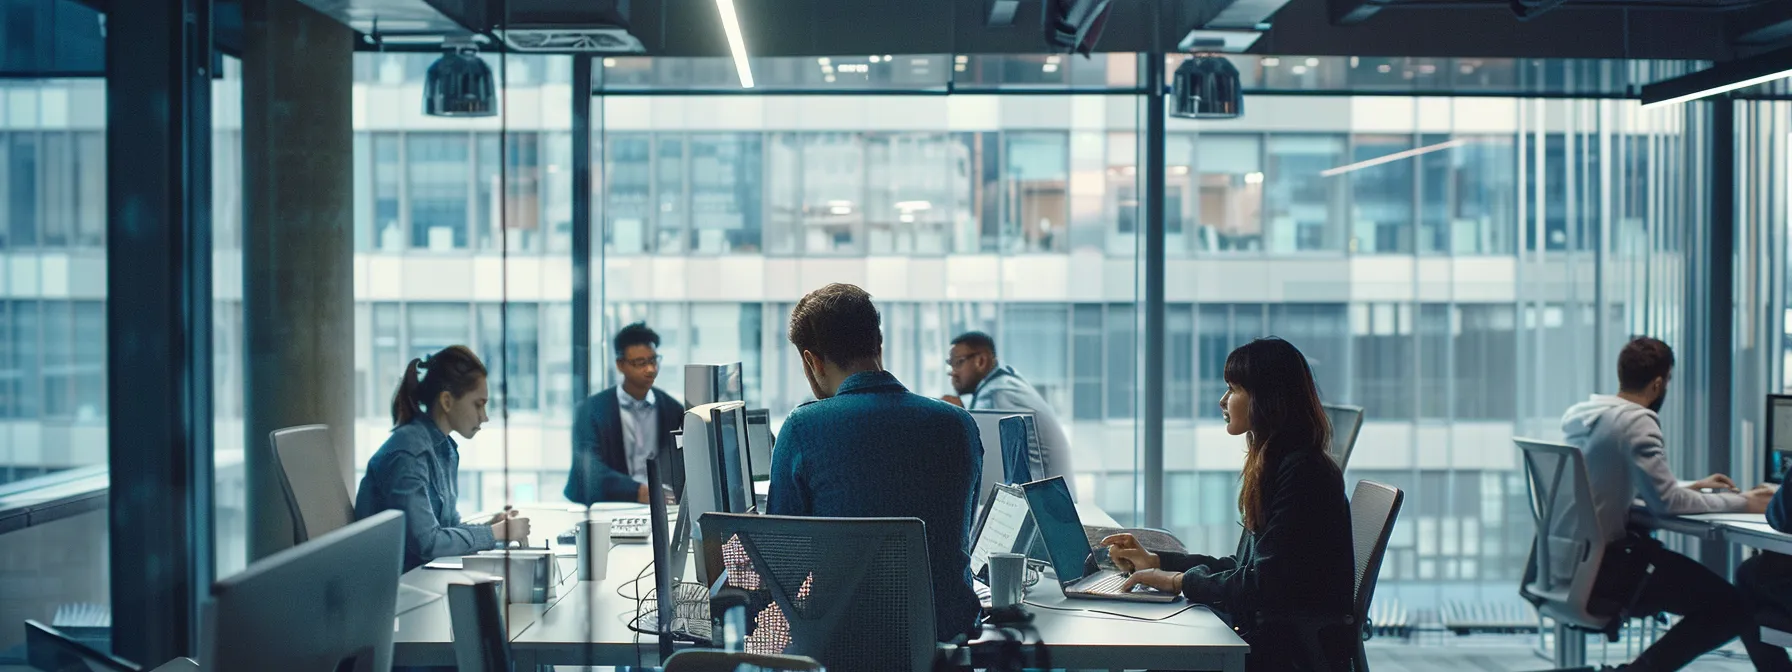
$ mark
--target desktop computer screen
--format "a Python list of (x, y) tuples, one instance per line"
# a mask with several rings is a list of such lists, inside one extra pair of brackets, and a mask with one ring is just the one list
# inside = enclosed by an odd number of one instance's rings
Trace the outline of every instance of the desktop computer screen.
[(725, 493), (725, 507), (729, 513), (749, 513), (754, 503), (750, 459), (747, 453), (749, 442), (747, 436), (748, 421), (742, 406), (735, 406), (726, 410), (716, 410), (713, 426), (715, 434), (715, 458), (718, 466), (719, 492)]
[[(705, 512), (750, 513), (754, 502), (749, 459), (745, 454), (747, 424), (744, 402), (732, 401), (697, 406), (686, 412), (683, 428), (683, 459), (686, 483), (683, 504), (691, 537), (690, 548), (703, 549), (700, 521)], [(695, 553), (697, 581), (707, 586), (715, 577), (712, 568), (707, 567), (703, 553)]]
[(1773, 483), (1783, 483), (1787, 474), (1788, 469), (1792, 467), (1792, 395), (1768, 395), (1764, 452), (1765, 456), (1764, 480)]
[(774, 449), (775, 438), (771, 431), (769, 409), (751, 409), (746, 412), (747, 432), (747, 449), (752, 480), (757, 481), (770, 480), (772, 453)]
[(207, 670), (350, 670), (361, 672), (390, 669), (399, 578), (402, 564), (404, 520), (398, 511), (385, 511), (254, 562), (247, 569), (214, 583), (203, 613), (201, 661)]

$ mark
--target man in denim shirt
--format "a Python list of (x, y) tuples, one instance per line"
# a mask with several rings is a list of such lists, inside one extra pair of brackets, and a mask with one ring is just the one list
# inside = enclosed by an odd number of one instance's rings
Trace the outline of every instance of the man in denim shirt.
[[(371, 459), (355, 500), (356, 519), (363, 519), (385, 510), (401, 510), (405, 521), (404, 567), (405, 572), (438, 558), (466, 555), (493, 548), (499, 541), (514, 540), (525, 541), (529, 533), (528, 519), (499, 515), (483, 524), (461, 524), (457, 508), (458, 447), (447, 431), (454, 431), (470, 439), (486, 419), (487, 390), (484, 366), (465, 346), (453, 346), (422, 360), (413, 360), (394, 399), (393, 415), (396, 428)], [(419, 380), (417, 370), (426, 369), (429, 374)]]
[(866, 291), (852, 285), (833, 284), (805, 296), (792, 310), (788, 337), (801, 353), (805, 375), (817, 400), (796, 409), (783, 424), (773, 456), (768, 512), (774, 515), (829, 517), (914, 517), (924, 521), (932, 576), (937, 638), (951, 640), (974, 626), (980, 608), (971, 584), (969, 541), (976, 494), (979, 490), (983, 454), (977, 427), (967, 411), (910, 392), (883, 368), (879, 316)]

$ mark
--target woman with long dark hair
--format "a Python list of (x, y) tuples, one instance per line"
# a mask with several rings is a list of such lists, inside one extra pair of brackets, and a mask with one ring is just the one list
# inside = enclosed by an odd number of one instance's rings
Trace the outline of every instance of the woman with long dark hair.
[(1351, 524), (1341, 471), (1328, 453), (1331, 431), (1306, 359), (1292, 344), (1278, 338), (1262, 338), (1235, 349), (1228, 357), (1224, 372), (1227, 390), (1220, 403), (1228, 434), (1245, 436), (1247, 453), (1237, 505), (1246, 531), (1234, 556), (1222, 557), (1147, 551), (1128, 533), (1103, 539), (1117, 565), (1133, 572), (1127, 586), (1143, 585), (1164, 591), (1175, 591), (1226, 616), (1250, 646), (1248, 670), (1349, 670), (1357, 630), (1351, 619), (1355, 576)]
[(456, 345), (409, 363), (393, 399), (392, 416), (395, 425), (390, 436), (370, 460), (356, 498), (355, 510), (358, 520), (389, 509), (403, 512), (406, 526), (404, 565), (406, 571), (441, 557), (465, 555), (493, 548), (498, 542), (525, 541), (530, 532), (528, 519), (502, 513), (483, 523), (462, 524), (457, 509), (458, 447), (450, 431), (470, 440), (488, 418), (485, 411), (488, 395), (485, 366), (468, 347)]

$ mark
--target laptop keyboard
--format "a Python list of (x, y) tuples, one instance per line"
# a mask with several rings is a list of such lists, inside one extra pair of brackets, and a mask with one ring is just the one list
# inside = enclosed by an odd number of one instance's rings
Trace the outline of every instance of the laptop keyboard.
[(1109, 594), (1123, 594), (1122, 588), (1128, 579), (1127, 575), (1115, 573), (1096, 581), (1092, 581), (1077, 587), (1081, 592)]

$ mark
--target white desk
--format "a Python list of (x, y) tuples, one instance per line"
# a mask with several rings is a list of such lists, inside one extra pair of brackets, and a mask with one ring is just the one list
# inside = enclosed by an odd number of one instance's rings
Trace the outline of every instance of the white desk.
[[(550, 604), (512, 604), (507, 611), (513, 653), (520, 671), (539, 665), (656, 666), (657, 638), (629, 630), (637, 602), (616, 593), (651, 563), (651, 548), (644, 543), (613, 546), (604, 582), (577, 582), (568, 558), (561, 561), (569, 577)], [(1082, 611), (1060, 611), (1035, 607), (1033, 627), (1047, 647), (1053, 667), (1079, 669), (1150, 669), (1243, 671), (1248, 646), (1214, 614), (1203, 608), (1191, 609), (1161, 621), (1145, 621)], [(437, 600), (400, 616), (393, 660), (396, 665), (453, 665), (451, 630), (446, 600)], [(404, 575), (405, 583), (441, 594), (460, 572), (419, 568)], [(556, 534), (578, 519), (578, 513), (525, 511), (541, 534)], [(1064, 600), (1055, 582), (1047, 578), (1033, 588), (1028, 601), (1055, 606)], [(1079, 513), (1090, 525), (1113, 524), (1112, 519), (1093, 505), (1079, 505)], [(1078, 600), (1068, 602), (1075, 607), (1125, 612), (1126, 604)], [(629, 595), (650, 591), (653, 577), (650, 572), (640, 585), (623, 591)]]

